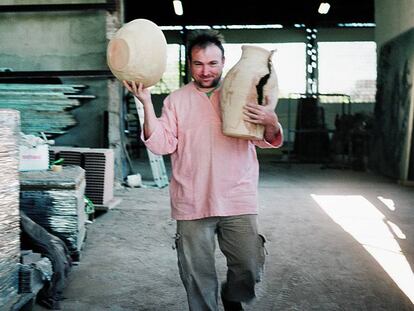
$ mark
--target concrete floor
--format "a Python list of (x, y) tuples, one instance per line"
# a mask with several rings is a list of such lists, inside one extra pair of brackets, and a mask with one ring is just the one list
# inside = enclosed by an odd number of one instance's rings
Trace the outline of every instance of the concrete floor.
[[(261, 230), (268, 239), (267, 247), (268, 253), (264, 281), (258, 286), (258, 298), (244, 309), (250, 311), (292, 310), (303, 311), (367, 310), (371, 311), (388, 310), (414, 310), (414, 194), (413, 189), (367, 172), (338, 169), (322, 169), (318, 164), (278, 164), (264, 156), (261, 160), (260, 201), (260, 213), (259, 218)], [(88, 236), (83, 249), (80, 262), (70, 274), (62, 305), (65, 311), (145, 311), (179, 311), (188, 310), (185, 292), (179, 278), (175, 252), (172, 248), (175, 224), (170, 218), (168, 189), (121, 188), (116, 190), (116, 196), (124, 199), (120, 205), (97, 218), (93, 223), (88, 225)], [(225, 264), (222, 255), (217, 251), (217, 271), (222, 278), (225, 273)], [(147, 162), (141, 162), (137, 166), (144, 179), (150, 176)], [(35, 311), (46, 310), (39, 306), (35, 306)]]

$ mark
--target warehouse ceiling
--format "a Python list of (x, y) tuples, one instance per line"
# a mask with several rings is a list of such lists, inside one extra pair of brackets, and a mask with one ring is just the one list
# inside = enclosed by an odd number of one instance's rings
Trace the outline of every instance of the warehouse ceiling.
[(137, 18), (146, 18), (161, 26), (172, 25), (253, 25), (278, 24), (288, 27), (297, 24), (304, 24), (308, 26), (335, 26), (339, 23), (374, 23), (374, 0), (323, 0), (331, 4), (328, 14), (322, 15), (317, 12), (321, 0), (293, 0), (281, 1), (275, 0), (271, 1), (257, 0), (247, 2), (231, 0), (181, 0), (184, 14), (178, 17), (174, 12), (172, 0), (151, 0), (142, 5), (141, 1), (131, 0), (125, 0), (125, 16), (127, 22)]

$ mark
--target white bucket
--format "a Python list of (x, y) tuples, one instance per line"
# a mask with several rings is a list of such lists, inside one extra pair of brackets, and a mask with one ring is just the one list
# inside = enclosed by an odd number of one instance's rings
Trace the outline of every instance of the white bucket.
[(127, 185), (132, 188), (135, 187), (141, 187), (142, 185), (142, 179), (140, 174), (138, 173), (139, 174), (135, 174), (127, 176)]

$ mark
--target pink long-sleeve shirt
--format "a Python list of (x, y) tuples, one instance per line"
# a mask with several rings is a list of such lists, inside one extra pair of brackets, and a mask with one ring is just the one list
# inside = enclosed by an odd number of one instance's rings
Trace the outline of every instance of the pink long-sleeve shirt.
[(257, 194), (259, 169), (255, 146), (263, 148), (277, 148), (283, 143), (282, 130), (272, 142), (262, 141), (252, 141), (224, 136), (221, 127), (221, 115), (219, 103), (220, 89), (215, 90), (210, 97), (196, 88), (193, 81), (180, 89), (171, 93), (165, 100), (160, 121), (152, 134), (146, 140), (142, 134), (141, 139), (152, 152), (160, 155), (171, 154), (172, 173), (170, 185), (170, 193), (172, 212), (172, 218), (179, 220), (190, 220), (216, 216), (225, 216), (249, 214), (257, 214), (258, 206)]

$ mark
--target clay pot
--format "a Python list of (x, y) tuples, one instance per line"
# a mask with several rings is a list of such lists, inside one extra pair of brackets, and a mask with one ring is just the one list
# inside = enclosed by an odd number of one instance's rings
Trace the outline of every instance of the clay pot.
[(249, 45), (243, 45), (241, 58), (230, 70), (224, 78), (221, 93), (221, 106), (223, 131), (224, 135), (246, 139), (257, 140), (263, 139), (264, 129), (263, 125), (257, 125), (243, 120), (244, 116), (243, 111), (243, 107), (248, 103), (256, 102), (260, 104), (266, 104), (265, 98), (268, 97), (269, 101), (266, 103), (275, 110), (278, 99), (278, 83), (275, 70), (271, 60), (274, 52), (260, 47)]
[(144, 19), (136, 19), (124, 25), (118, 30), (110, 41), (107, 48), (107, 62), (110, 69), (115, 76), (120, 80), (124, 80), (142, 82), (146, 88), (153, 85), (160, 80), (166, 69), (167, 53), (167, 43), (163, 33), (156, 24), (151, 21)]

